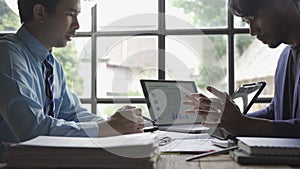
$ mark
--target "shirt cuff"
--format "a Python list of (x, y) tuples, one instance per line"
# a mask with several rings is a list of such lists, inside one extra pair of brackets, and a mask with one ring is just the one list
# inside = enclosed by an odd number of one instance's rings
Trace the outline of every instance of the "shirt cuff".
[(82, 132), (83, 132), (89, 137), (98, 137), (99, 133), (99, 128), (97, 122), (80, 122), (82, 123), (77, 123), (77, 125), (81, 128)]

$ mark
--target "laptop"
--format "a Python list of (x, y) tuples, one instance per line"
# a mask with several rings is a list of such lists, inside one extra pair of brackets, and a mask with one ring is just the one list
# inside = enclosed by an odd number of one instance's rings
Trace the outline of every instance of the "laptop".
[(194, 108), (191, 106), (182, 104), (183, 101), (186, 100), (185, 96), (192, 93), (198, 93), (196, 88), (195, 82), (191, 81), (183, 81), (161, 80), (150, 80), (142, 79), (140, 81), (143, 91), (149, 112), (151, 119), (157, 124), (158, 130), (167, 131), (181, 132), (188, 133), (201, 133), (209, 130), (209, 128), (202, 126), (203, 119), (199, 115), (191, 113), (185, 113), (185, 110), (192, 109)]

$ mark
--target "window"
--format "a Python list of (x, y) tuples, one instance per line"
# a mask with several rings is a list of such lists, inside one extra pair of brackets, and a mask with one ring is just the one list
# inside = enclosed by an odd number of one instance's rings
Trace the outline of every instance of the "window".
[(19, 19), (18, 12), (17, 1), (4, 0), (0, 0), (0, 16), (1, 14), (0, 21), (0, 31), (4, 33), (9, 32), (16, 31), (19, 27), (21, 25)]
[[(275, 58), (284, 45), (272, 50), (249, 35), (247, 25), (238, 18), (230, 15), (227, 9), (227, 0), (102, 0), (82, 1), (82, 12), (79, 16), (80, 28), (77, 35), (66, 48), (54, 50), (55, 54), (61, 61), (67, 74), (68, 84), (74, 92), (78, 94), (85, 107), (95, 113), (105, 116), (110, 116), (118, 106), (126, 104), (134, 104), (147, 111), (139, 81), (141, 79), (167, 79), (190, 80), (196, 81), (199, 91), (208, 94), (204, 88), (208, 85), (212, 85), (231, 94), (239, 84), (263, 80), (268, 83), (260, 102), (269, 102), (273, 94), (273, 76), (276, 63)], [(15, 31), (20, 27), (18, 14), (15, 1), (7, 0), (0, 0), (0, 27), (1, 35)], [(270, 66), (270, 62), (275, 63)]]

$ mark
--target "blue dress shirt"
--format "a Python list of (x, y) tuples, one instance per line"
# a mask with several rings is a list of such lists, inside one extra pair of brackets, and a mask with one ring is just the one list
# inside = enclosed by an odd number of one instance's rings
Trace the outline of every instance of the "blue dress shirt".
[[(81, 106), (80, 101), (77, 96), (70, 91), (66, 83), (66, 77), (62, 67), (58, 60), (54, 57), (54, 88), (55, 108), (54, 113), (56, 118), (46, 115), (49, 110), (49, 100), (46, 95), (45, 90), (45, 75), (42, 70), (42, 62), (48, 56), (49, 52), (23, 25), (16, 34), (11, 34), (0, 38), (0, 142), (11, 142), (22, 141), (33, 138), (39, 135), (62, 136), (71, 136), (94, 137), (98, 136), (98, 125), (95, 123), (104, 119), (91, 113)], [(0, 143), (0, 162), (3, 154), (3, 147)]]

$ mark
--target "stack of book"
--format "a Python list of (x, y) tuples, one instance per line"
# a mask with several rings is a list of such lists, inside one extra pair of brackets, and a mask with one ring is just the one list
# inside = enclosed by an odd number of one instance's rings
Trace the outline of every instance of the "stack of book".
[(7, 150), (4, 155), (4, 158), (8, 167), (15, 168), (57, 168), (66, 167), (70, 168), (74, 167), (79, 168), (130, 168), (130, 169), (141, 168), (150, 169), (155, 168), (155, 163), (159, 153), (158, 150), (158, 142), (155, 134), (147, 133), (142, 133), (140, 134), (134, 134), (101, 138), (64, 137), (40, 136), (31, 140), (15, 144), (7, 145)]
[(230, 152), (230, 156), (236, 161), (241, 164), (251, 164), (278, 165), (300, 165), (300, 139), (294, 138), (273, 138), (267, 137), (269, 138), (263, 137), (238, 137), (238, 149), (234, 151)]

